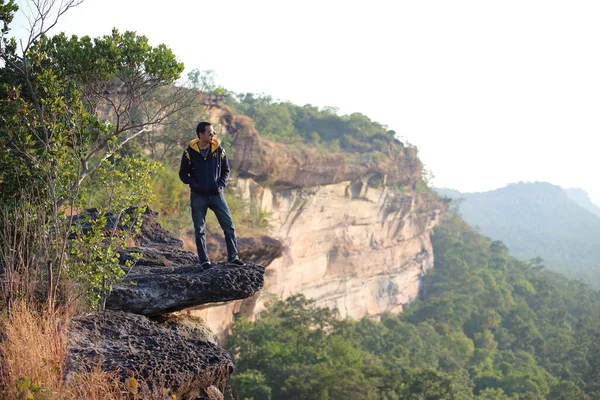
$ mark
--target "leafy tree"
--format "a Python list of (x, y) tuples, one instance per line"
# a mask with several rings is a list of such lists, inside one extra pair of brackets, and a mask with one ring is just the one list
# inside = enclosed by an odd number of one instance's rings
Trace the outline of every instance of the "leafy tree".
[(72, 227), (72, 233), (75, 237), (69, 241), (70, 262), (69, 275), (74, 281), (83, 284), (92, 305), (99, 305), (100, 309), (104, 309), (106, 300), (114, 284), (120, 281), (125, 274), (124, 268), (130, 268), (142, 254), (133, 254), (122, 262), (119, 250), (127, 246), (128, 239), (140, 232), (144, 207), (131, 207), (136, 204), (147, 204), (151, 198), (151, 179), (161, 167), (159, 163), (148, 162), (141, 159), (126, 158), (118, 159), (105, 160), (102, 166), (95, 171), (94, 190), (104, 194), (103, 198), (97, 200), (97, 208), (92, 212), (82, 213), (77, 221)]
[[(58, 3), (39, 0), (32, 0), (31, 33), (19, 52), (14, 38), (2, 37), (0, 80), (0, 147), (6, 150), (0, 154), (0, 206), (4, 209), (30, 207), (33, 198), (52, 229), (47, 232), (53, 252), (43, 262), (48, 265), (49, 297), (54, 298), (68, 261), (67, 252), (68, 238), (72, 231), (72, 218), (66, 218), (86, 204), (86, 185), (90, 185), (90, 176), (107, 162), (111, 162), (123, 146), (162, 123), (170, 116), (190, 104), (190, 89), (172, 86), (183, 70), (183, 66), (165, 45), (150, 46), (146, 37), (130, 32), (121, 33), (114, 29), (111, 34), (94, 39), (60, 34), (50, 37), (46, 35), (63, 13), (82, 2), (73, 0)], [(15, 9), (14, 3), (3, 4), (1, 9), (3, 22), (9, 22)], [(20, 239), (29, 242), (22, 247), (35, 247), (45, 233), (41, 232), (38, 237), (20, 235)], [(5, 264), (9, 270), (18, 266)], [(158, 94), (162, 89), (161, 100), (157, 101)]]
[(14, 0), (0, 0), (0, 20), (2, 23), (2, 27), (0, 31), (2, 35), (6, 34), (9, 31), (8, 26), (12, 21), (14, 13), (19, 9)]
[(237, 388), (236, 398), (242, 400), (271, 400), (272, 396), (271, 388), (266, 384), (266, 380), (264, 376), (260, 371), (252, 370), (248, 370), (246, 371), (235, 375), (232, 379), (232, 384)]
[(546, 398), (548, 400), (588, 400), (591, 398), (572, 382), (561, 382), (554, 385), (549, 393)]

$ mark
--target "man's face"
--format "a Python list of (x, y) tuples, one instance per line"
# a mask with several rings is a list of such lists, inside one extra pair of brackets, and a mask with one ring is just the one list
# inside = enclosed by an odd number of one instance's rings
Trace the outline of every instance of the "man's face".
[(205, 127), (205, 131), (204, 133), (200, 133), (199, 136), (200, 141), (206, 144), (211, 143), (215, 133), (212, 125), (211, 126), (207, 126)]

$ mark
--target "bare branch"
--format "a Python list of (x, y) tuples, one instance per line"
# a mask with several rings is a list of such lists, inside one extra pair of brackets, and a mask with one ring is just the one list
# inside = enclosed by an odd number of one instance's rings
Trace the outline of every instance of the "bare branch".
[(82, 172), (76, 186), (73, 187), (73, 191), (79, 188), (87, 176), (92, 172), (98, 168), (103, 161), (111, 157), (116, 151), (122, 147), (128, 142), (133, 139), (137, 137), (148, 130), (146, 126), (137, 132), (126, 138), (118, 144), (114, 150), (108, 152), (96, 163), (92, 167), (88, 168)]
[[(84, 0), (61, 0), (56, 10), (56, 7), (57, 0), (30, 0), (35, 10), (32, 16), (32, 5), (28, 5), (29, 11), (29, 15), (26, 15), (30, 25), (28, 42), (22, 49), (23, 54), (25, 55), (33, 43), (35, 43), (40, 37), (44, 35), (55, 26), (62, 15), (70, 9), (78, 6), (83, 3)], [(55, 9), (56, 15), (52, 15)]]

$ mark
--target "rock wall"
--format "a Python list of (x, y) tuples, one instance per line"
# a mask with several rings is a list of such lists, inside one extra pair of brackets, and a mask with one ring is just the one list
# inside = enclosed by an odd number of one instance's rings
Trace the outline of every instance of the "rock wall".
[(367, 316), (376, 317), (385, 311), (398, 312), (418, 295), (420, 280), (424, 272), (433, 266), (433, 254), (430, 236), (441, 214), (441, 208), (425, 201), (411, 189), (400, 195), (388, 187), (372, 188), (362, 182), (354, 183), (347, 181), (329, 185), (279, 190), (262, 187), (250, 179), (238, 179), (237, 184), (243, 194), (271, 213), (270, 233), (284, 243), (283, 256), (276, 259), (267, 267), (264, 290), (253, 298), (220, 306), (208, 306), (194, 310), (192, 314), (202, 316), (218, 335), (222, 336), (234, 313), (243, 312), (252, 318), (273, 298), (285, 298), (296, 293), (301, 293), (316, 301), (317, 305), (338, 309), (339, 316), (358, 319)]

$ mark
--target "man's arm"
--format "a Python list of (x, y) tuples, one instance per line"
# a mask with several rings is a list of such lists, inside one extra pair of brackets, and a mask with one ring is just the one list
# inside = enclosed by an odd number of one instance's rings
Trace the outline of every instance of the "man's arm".
[(229, 175), (230, 175), (230, 168), (228, 158), (224, 150), (222, 150), (221, 159), (221, 169), (220, 167), (221, 173), (219, 179), (219, 188), (223, 188), (227, 187)]
[(184, 183), (190, 185), (194, 183), (191, 177), (190, 176), (190, 161), (188, 158), (187, 153), (186, 155), (187, 150), (185, 151), (183, 155), (181, 161), (179, 173), (180, 180)]

